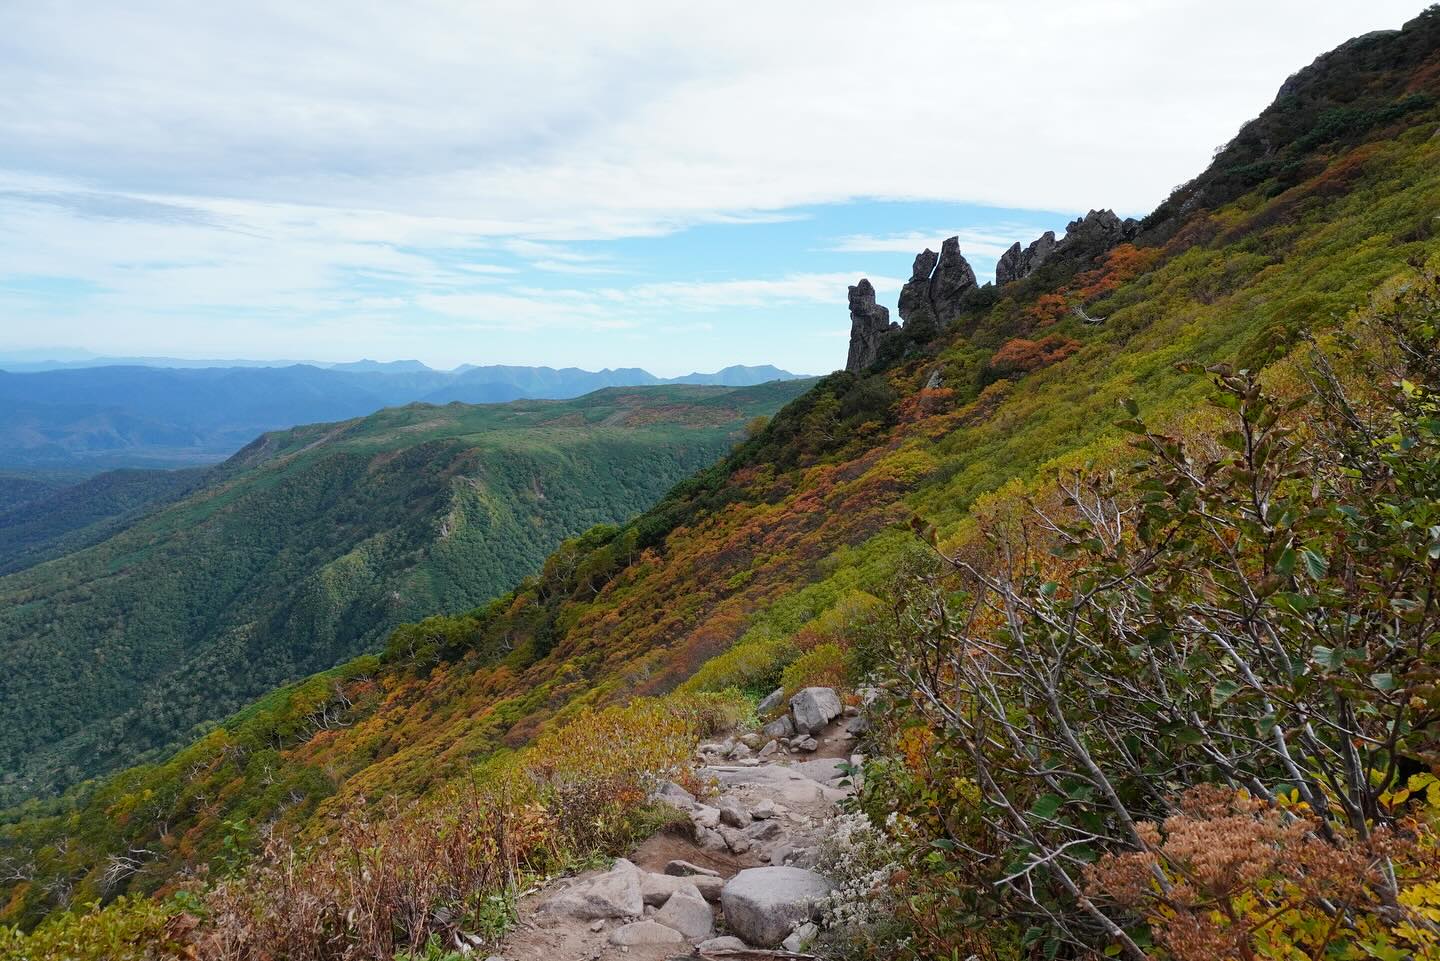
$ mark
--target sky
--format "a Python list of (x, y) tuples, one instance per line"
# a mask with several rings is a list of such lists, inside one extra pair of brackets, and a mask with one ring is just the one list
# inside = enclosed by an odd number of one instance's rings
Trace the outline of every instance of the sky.
[(1098, 207), (1143, 217), (1266, 105), (1287, 76), (1351, 36), (1399, 26), (1423, 8), (1423, 0), (1092, 0), (727, 3), (416, 0), (407, 3), (6, 0), (0, 4), (0, 353), (197, 357), (421, 360), (437, 368), (494, 363), (590, 367), (642, 366), (662, 375), (762, 362), (809, 374), (843, 366), (848, 334), (846, 286), (867, 275), (890, 308), (917, 252), (954, 233), (983, 282), (1001, 252)]

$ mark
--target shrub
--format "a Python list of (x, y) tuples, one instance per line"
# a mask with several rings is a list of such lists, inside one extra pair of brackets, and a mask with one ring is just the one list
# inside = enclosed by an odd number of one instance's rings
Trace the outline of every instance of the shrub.
[(781, 681), (787, 699), (803, 688), (813, 686), (830, 687), (841, 691), (846, 685), (845, 652), (837, 643), (825, 642), (802, 654), (783, 670)]

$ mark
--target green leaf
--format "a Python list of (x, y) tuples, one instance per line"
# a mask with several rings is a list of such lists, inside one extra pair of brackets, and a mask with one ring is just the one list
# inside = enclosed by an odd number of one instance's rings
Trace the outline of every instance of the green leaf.
[(1305, 549), (1300, 552), (1306, 571), (1312, 579), (1318, 580), (1324, 577), (1328, 572), (1328, 562), (1325, 557), (1310, 549)]
[(1053, 818), (1063, 803), (1063, 799), (1057, 795), (1047, 794), (1037, 799), (1031, 808), (1030, 813), (1038, 817), (1048, 819)]
[(1377, 673), (1370, 675), (1370, 680), (1373, 686), (1378, 690), (1385, 692), (1390, 692), (1395, 690), (1398, 686), (1398, 682), (1392, 673)]
[(1241, 686), (1233, 680), (1226, 679), (1217, 682), (1211, 691), (1211, 703), (1213, 707), (1219, 707), (1231, 698), (1235, 693), (1239, 691)]

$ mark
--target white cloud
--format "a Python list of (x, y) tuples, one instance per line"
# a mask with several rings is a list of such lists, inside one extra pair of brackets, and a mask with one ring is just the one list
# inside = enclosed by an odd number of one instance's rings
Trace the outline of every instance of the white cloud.
[[(692, 4), (429, 0), (394, 5), (262, 0), (240, 5), (151, 0), (130, 2), (8, 0), (0, 10), (0, 278), (50, 278), (85, 284), (83, 310), (44, 290), (5, 294), (6, 313), (79, 341), (124, 325), (197, 344), (245, 335), (295, 345), (400, 341), (385, 325), (409, 305), (451, 322), (608, 328), (629, 322), (616, 298), (632, 298), (631, 311), (718, 311), (744, 304), (839, 303), (853, 276), (825, 271), (767, 279), (621, 285), (605, 275), (628, 268), (583, 242), (659, 236), (691, 225), (789, 221), (797, 206), (870, 199), (959, 201), (1025, 209), (1147, 211), (1268, 102), (1286, 75), (1351, 35), (1399, 23), (1416, 12), (1417, 0), (1373, 0), (1366, 4), (1233, 0), (1040, 0), (1020, 11), (1008, 0), (915, 0), (903, 9), (877, 2)], [(576, 296), (514, 289), (506, 254), (538, 272), (597, 278)], [(949, 234), (840, 237), (834, 253), (913, 252)], [(1010, 236), (956, 230), (977, 267), (1032, 231)], [(184, 319), (229, 310), (224, 329), (187, 330)]]

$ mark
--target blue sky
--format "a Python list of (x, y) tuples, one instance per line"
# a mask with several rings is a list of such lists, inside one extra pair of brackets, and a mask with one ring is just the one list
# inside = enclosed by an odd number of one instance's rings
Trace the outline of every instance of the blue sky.
[(954, 233), (983, 281), (1001, 250), (1100, 206), (1140, 216), (1201, 167), (1296, 69), (1353, 34), (1401, 25), (1420, 3), (1039, 0), (1020, 13), (999, 0), (916, 0), (902, 10), (880, 3), (678, 5), (645, 0), (616, 4), (438, 0), (360, 7), (335, 0), (235, 4), (14, 0), (0, 7), (0, 350), (83, 349), (105, 354), (341, 360), (417, 358), (437, 367), (482, 363), (647, 367), (663, 375), (749, 362), (820, 373), (844, 363), (847, 284), (868, 275), (890, 306), (916, 252)]

